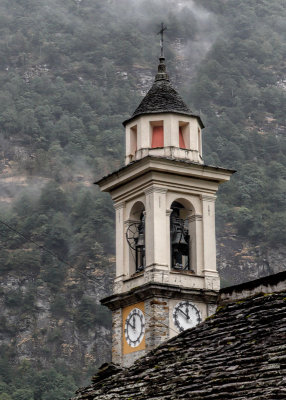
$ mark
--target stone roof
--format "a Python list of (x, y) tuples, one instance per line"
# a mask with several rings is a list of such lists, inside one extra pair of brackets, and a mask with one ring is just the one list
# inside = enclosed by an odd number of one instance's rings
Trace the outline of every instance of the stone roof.
[(225, 399), (240, 400), (273, 400), (286, 399), (286, 290), (282, 292), (269, 294), (260, 294), (235, 302), (223, 304), (218, 310), (216, 314), (194, 328), (185, 331), (161, 345), (140, 359), (131, 368), (125, 369), (111, 364), (103, 366), (94, 378), (91, 386), (79, 390), (73, 400), (108, 400), (113, 399), (128, 400), (175, 400), (191, 398), (193, 400), (221, 400)]
[(164, 112), (177, 112), (189, 115), (192, 115), (192, 113), (176, 90), (174, 89), (169, 80), (155, 80), (155, 81), (151, 88), (141, 102), (135, 111), (132, 116), (133, 117), (143, 114), (155, 113)]
[(160, 57), (160, 62), (158, 66), (158, 72), (156, 75), (155, 80), (151, 88), (141, 102), (134, 112), (131, 118), (125, 121), (124, 121), (123, 125), (125, 125), (130, 121), (136, 117), (143, 114), (168, 113), (171, 112), (197, 117), (202, 127), (204, 127), (202, 122), (199, 116), (193, 114), (182, 98), (179, 94), (173, 87), (166, 72), (165, 59), (164, 57)]

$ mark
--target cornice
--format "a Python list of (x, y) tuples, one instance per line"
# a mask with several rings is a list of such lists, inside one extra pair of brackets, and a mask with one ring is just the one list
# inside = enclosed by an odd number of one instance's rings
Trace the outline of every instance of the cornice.
[(99, 185), (102, 191), (110, 192), (146, 174), (153, 172), (162, 173), (165, 177), (167, 173), (170, 176), (183, 176), (187, 178), (198, 179), (204, 181), (214, 182), (219, 184), (228, 181), (230, 177), (235, 171), (233, 170), (205, 165), (188, 161), (179, 160), (163, 157), (149, 155), (139, 160), (133, 162), (112, 173), (96, 182), (95, 183)]
[(111, 311), (121, 308), (140, 302), (153, 297), (160, 297), (170, 299), (191, 299), (195, 301), (203, 301), (209, 303), (216, 303), (218, 298), (218, 291), (213, 290), (189, 288), (185, 288), (176, 285), (155, 283), (153, 281), (152, 283), (148, 283), (120, 294), (115, 294), (101, 300), (101, 304), (107, 306)]

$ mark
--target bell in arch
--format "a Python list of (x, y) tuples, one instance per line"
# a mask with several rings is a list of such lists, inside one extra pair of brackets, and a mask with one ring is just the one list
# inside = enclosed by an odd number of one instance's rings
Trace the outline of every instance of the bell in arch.
[(172, 211), (171, 215), (170, 224), (171, 260), (173, 269), (182, 270), (190, 270), (189, 259), (189, 243), (190, 239), (188, 230), (186, 226), (186, 221), (180, 216), (180, 211), (184, 208), (179, 202), (174, 202), (171, 207), (173, 211)]
[(126, 232), (126, 238), (129, 246), (131, 250), (132, 257), (135, 263), (135, 272), (139, 272), (145, 269), (145, 212), (143, 211), (140, 216), (140, 221), (134, 221), (130, 222)]
[(135, 249), (136, 251), (136, 272), (142, 271), (144, 269), (145, 265), (145, 216), (143, 212), (141, 215), (141, 220), (139, 225), (138, 226), (138, 236), (136, 239)]

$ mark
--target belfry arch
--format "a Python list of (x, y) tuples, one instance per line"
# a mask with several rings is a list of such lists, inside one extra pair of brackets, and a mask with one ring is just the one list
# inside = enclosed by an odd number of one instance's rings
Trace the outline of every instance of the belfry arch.
[(188, 217), (190, 216), (191, 210), (184, 207), (183, 203), (178, 201), (173, 201), (171, 205), (170, 222), (170, 243), (171, 269), (175, 270), (186, 271), (192, 271), (191, 258), (191, 247), (189, 227)]
[(136, 273), (143, 271), (146, 265), (145, 248), (145, 204), (141, 201), (136, 201), (131, 207), (128, 220), (126, 222), (126, 239), (128, 244), (129, 260), (128, 271), (128, 275), (131, 276)]
[[(202, 218), (199, 198), (194, 197), (191, 202), (191, 200), (184, 197), (177, 197), (172, 196), (170, 203), (170, 208), (168, 213), (170, 219), (169, 223), (170, 229), (170, 270), (187, 271), (191, 273), (198, 274), (202, 272), (203, 245), (202, 230)], [(182, 263), (176, 266), (175, 259), (175, 254), (176, 250), (178, 255), (178, 260), (182, 258)], [(177, 231), (180, 226), (182, 227), (181, 232)], [(181, 242), (179, 244), (180, 235), (181, 234)], [(177, 222), (175, 217), (177, 213)], [(180, 255), (180, 249), (182, 253), (180, 257)]]

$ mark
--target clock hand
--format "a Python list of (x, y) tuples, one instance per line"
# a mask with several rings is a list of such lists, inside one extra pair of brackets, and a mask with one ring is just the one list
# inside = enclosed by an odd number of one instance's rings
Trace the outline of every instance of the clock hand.
[(135, 320), (136, 322), (135, 317), (134, 315), (133, 318), (133, 327), (134, 331), (136, 327), (135, 325)]
[(188, 315), (180, 308), (178, 310), (183, 314), (184, 314), (187, 319), (188, 319)]
[[(127, 320), (127, 324), (134, 330), (135, 330), (135, 325), (133, 325), (131, 323), (131, 318)], [(134, 320), (133, 319), (133, 324), (134, 324)]]
[(189, 313), (189, 309), (187, 305), (186, 309), (187, 313), (187, 320), (191, 319), (190, 318)]

